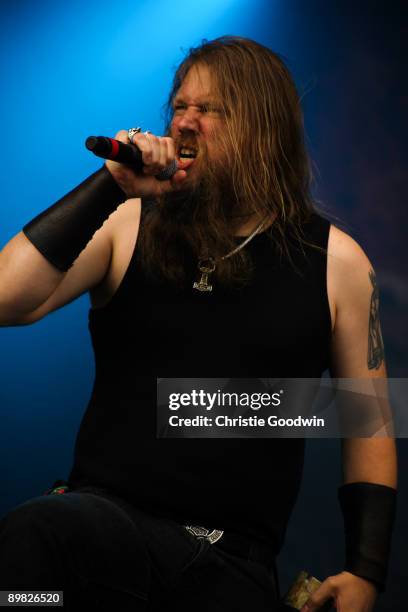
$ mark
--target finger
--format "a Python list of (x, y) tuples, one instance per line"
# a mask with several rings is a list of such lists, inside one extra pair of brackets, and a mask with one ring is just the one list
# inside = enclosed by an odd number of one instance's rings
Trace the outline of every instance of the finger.
[(164, 138), (160, 138), (159, 141), (159, 162), (161, 169), (163, 169), (167, 167), (170, 163), (170, 161), (168, 155), (168, 147), (166, 142)]
[(174, 144), (172, 147), (172, 139), (155, 137), (149, 135), (148, 138), (151, 138), (153, 142), (153, 153), (152, 162), (146, 170), (146, 173), (155, 175), (169, 166), (175, 158)]
[(143, 174), (150, 175), (156, 174), (160, 169), (158, 162), (159, 158), (159, 154), (157, 150), (158, 144), (158, 138), (151, 134), (139, 133), (133, 137), (133, 144), (142, 152), (143, 170)]
[(142, 156), (144, 164), (148, 165), (152, 162), (153, 154), (152, 147), (152, 143), (149, 137), (144, 133), (138, 133), (133, 136), (132, 143), (142, 152)]
[(150, 165), (157, 170), (161, 169), (160, 166), (160, 157), (161, 153), (160, 140), (157, 136), (149, 133), (145, 133), (144, 136), (149, 144), (151, 148), (151, 152), (152, 152)]
[(165, 141), (167, 148), (167, 161), (166, 166), (171, 164), (176, 157), (176, 150), (175, 143), (173, 139), (169, 137), (164, 137), (163, 140)]
[(337, 590), (333, 582), (331, 577), (328, 577), (320, 586), (310, 597), (306, 603), (301, 609), (301, 612), (314, 612), (318, 610), (322, 607), (324, 603), (329, 601), (331, 599), (335, 599), (337, 592)]
[(128, 135), (128, 131), (126, 130), (121, 130), (115, 135), (115, 139), (126, 144), (129, 144), (130, 141)]

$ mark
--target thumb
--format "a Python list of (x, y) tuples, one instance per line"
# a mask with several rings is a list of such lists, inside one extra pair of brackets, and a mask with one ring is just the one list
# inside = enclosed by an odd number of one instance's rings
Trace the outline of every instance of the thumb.
[(170, 182), (174, 188), (180, 185), (184, 180), (187, 176), (187, 172), (182, 169), (180, 169), (176, 171), (176, 172), (172, 177), (170, 181)]
[(336, 594), (334, 586), (329, 576), (320, 586), (310, 597), (304, 606), (302, 607), (300, 612), (314, 612), (319, 610), (321, 612), (331, 610), (333, 605), (335, 608), (335, 598)]
[(171, 177), (169, 181), (163, 181), (162, 188), (161, 192), (176, 190), (181, 187), (183, 183), (187, 176), (186, 170), (194, 161), (194, 159), (180, 160), (178, 158), (177, 163), (178, 168), (173, 176)]
[[(155, 195), (161, 195), (179, 189), (188, 174), (183, 170), (177, 170), (175, 174), (171, 178), (167, 180), (160, 180), (154, 179), (154, 185)], [(149, 177), (149, 180), (152, 180), (152, 177)]]
[(179, 169), (171, 178), (170, 180), (163, 182), (162, 188), (164, 192), (173, 191), (177, 191), (182, 187), (184, 182), (187, 177), (186, 171)]

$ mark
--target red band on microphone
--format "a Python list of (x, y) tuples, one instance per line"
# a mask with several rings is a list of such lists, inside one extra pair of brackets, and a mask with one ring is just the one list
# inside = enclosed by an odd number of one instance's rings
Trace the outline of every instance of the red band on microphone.
[(117, 156), (119, 149), (119, 145), (118, 141), (110, 138), (109, 140), (110, 140), (112, 148), (111, 155), (111, 159), (115, 159), (116, 155)]

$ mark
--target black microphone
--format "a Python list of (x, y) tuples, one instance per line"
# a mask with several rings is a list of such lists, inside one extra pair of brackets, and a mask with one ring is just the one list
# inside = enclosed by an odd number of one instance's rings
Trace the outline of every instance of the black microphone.
[[(91, 136), (86, 139), (85, 144), (86, 148), (94, 153), (98, 157), (115, 161), (129, 165), (137, 173), (142, 173), (143, 165), (142, 152), (135, 145), (129, 144), (125, 144), (117, 140), (108, 137), (100, 136)], [(169, 180), (179, 168), (175, 159), (171, 164), (154, 177), (161, 181)]]

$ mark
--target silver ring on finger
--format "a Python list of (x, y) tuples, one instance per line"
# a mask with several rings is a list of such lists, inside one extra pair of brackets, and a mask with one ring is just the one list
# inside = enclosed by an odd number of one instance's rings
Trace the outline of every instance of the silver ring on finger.
[(130, 143), (134, 144), (133, 143), (133, 139), (136, 134), (142, 132), (141, 127), (135, 127), (128, 129), (128, 136)]

